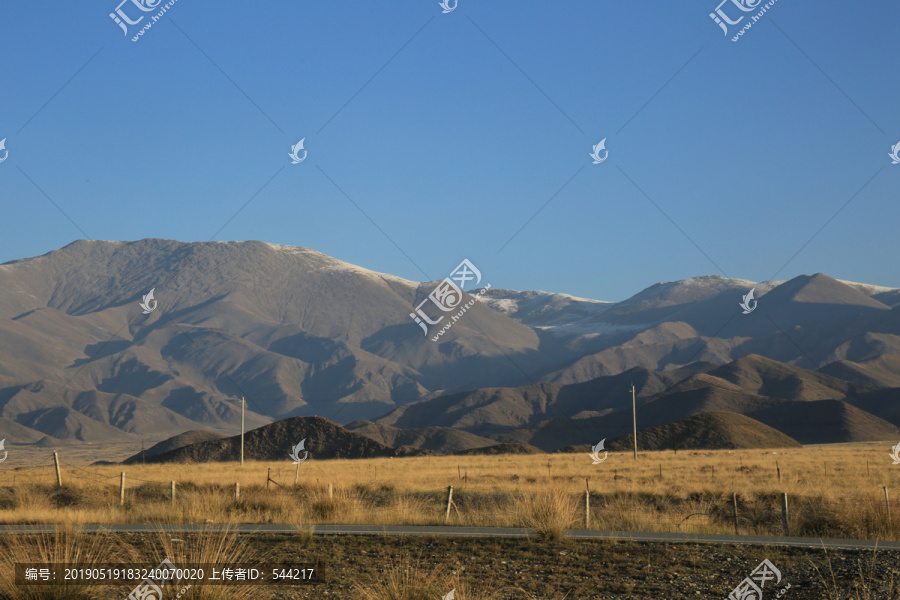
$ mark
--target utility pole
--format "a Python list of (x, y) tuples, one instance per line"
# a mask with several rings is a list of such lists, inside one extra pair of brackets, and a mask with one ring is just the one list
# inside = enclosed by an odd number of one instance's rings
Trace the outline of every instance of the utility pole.
[(633, 382), (631, 386), (632, 396), (633, 420), (634, 451), (634, 459), (637, 460), (637, 438), (636, 415), (635, 390)]
[(242, 397), (241, 423), (241, 443), (240, 456), (241, 464), (243, 467), (244, 461), (244, 423), (245, 401), (243, 395)]

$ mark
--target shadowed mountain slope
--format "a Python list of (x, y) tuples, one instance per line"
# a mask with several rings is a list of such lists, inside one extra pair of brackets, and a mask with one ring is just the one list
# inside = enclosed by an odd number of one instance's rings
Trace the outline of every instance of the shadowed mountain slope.
[(458, 451), (475, 449), (495, 445), (495, 441), (460, 430), (443, 427), (432, 427), (409, 429), (402, 429), (368, 421), (357, 421), (344, 426), (350, 431), (372, 439), (384, 445), (393, 447), (406, 446), (430, 450), (442, 454), (450, 454)]
[[(739, 414), (727, 412), (711, 412), (696, 415), (670, 423), (638, 431), (639, 451), (652, 451), (676, 449), (742, 449), (799, 447), (800, 443), (788, 436), (754, 419)], [(610, 451), (632, 451), (634, 437), (632, 433), (606, 441), (605, 448)]]
[[(437, 284), (416, 282), (354, 266), (310, 249), (252, 241), (188, 243), (147, 238), (135, 242), (77, 241), (53, 252), (0, 265), (0, 416), (21, 427), (24, 438), (40, 436), (97, 442), (169, 435), (189, 430), (234, 431), (240, 419), (240, 398), (246, 397), (249, 428), (295, 416), (321, 415), (342, 423), (365, 419), (403, 428), (452, 427), (483, 435), (539, 426), (541, 421), (553, 417), (607, 418), (628, 404), (632, 379), (643, 402), (685, 379), (751, 354), (823, 371), (798, 381), (772, 373), (722, 372), (707, 384), (734, 381), (754, 396), (855, 401), (884, 382), (896, 387), (890, 355), (900, 356), (900, 306), (892, 308), (900, 290), (839, 281), (818, 273), (766, 284), (708, 276), (656, 284), (619, 303), (602, 302), (561, 294), (492, 289), (435, 342), (409, 316)], [(738, 301), (753, 288), (759, 305), (753, 313), (741, 316)], [(153, 288), (157, 305), (145, 315), (139, 302)], [(849, 377), (850, 387), (833, 382), (835, 372)], [(754, 390), (748, 377), (762, 377)]]
[[(369, 438), (351, 432), (340, 426), (320, 417), (293, 417), (244, 433), (245, 460), (283, 460), (291, 464), (290, 451), (305, 438), (305, 449), (309, 454), (308, 459), (359, 458), (384, 457), (423, 454), (428, 454), (425, 450), (404, 448), (400, 450), (379, 443)], [(240, 435), (196, 443), (146, 458), (147, 463), (212, 462), (240, 461)]]
[(152, 446), (144, 451), (138, 453), (122, 461), (122, 464), (142, 463), (147, 457), (151, 457), (175, 450), (187, 446), (198, 443), (216, 440), (220, 440), (227, 437), (220, 433), (202, 430), (191, 430), (164, 440)]

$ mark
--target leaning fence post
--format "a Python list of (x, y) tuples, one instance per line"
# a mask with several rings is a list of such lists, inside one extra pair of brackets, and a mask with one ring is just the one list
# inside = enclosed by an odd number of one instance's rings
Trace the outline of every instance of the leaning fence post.
[(889, 529), (892, 529), (891, 515), (889, 502), (888, 497), (888, 491), (885, 485), (883, 487), (887, 516), (888, 523)]
[(736, 494), (734, 491), (732, 495), (733, 507), (733, 511), (734, 529), (735, 535), (739, 535), (738, 526), (738, 516), (737, 505)]
[(449, 519), (452, 502), (452, 498), (453, 488), (452, 486), (448, 486), (447, 491), (447, 501), (445, 517), (445, 523)]
[(781, 496), (782, 514), (782, 518), (783, 532), (785, 536), (790, 536), (788, 502), (788, 498), (786, 493), (782, 493)]
[(57, 452), (53, 453), (54, 457), (55, 467), (57, 479), (57, 483), (58, 487), (62, 486), (61, 478), (61, 474), (58, 456)]
[(120, 482), (120, 505), (124, 505), (125, 501), (125, 473), (121, 471)]
[(171, 500), (172, 504), (174, 504), (176, 500), (176, 483), (175, 481), (171, 481)]

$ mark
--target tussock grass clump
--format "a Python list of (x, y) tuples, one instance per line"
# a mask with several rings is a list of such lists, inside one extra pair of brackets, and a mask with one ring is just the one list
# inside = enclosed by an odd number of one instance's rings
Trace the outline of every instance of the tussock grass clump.
[[(173, 542), (173, 536), (162, 528), (165, 523), (161, 523), (157, 535), (159, 551), (154, 555), (146, 557), (144, 561), (159, 565), (166, 556), (177, 568), (184, 564), (214, 564), (221, 565), (245, 563), (264, 563), (266, 558), (250, 551), (246, 543), (236, 532), (232, 523), (224, 526), (208, 526), (199, 532), (179, 535)], [(200, 583), (189, 586), (189, 599), (194, 600), (253, 600), (257, 594), (256, 586), (230, 585), (206, 585)], [(180, 584), (176, 581), (172, 595), (176, 594), (189, 584)]]
[(130, 546), (126, 546), (107, 534), (99, 533), (86, 534), (75, 526), (56, 526), (51, 533), (25, 534), (11, 534), (0, 539), (0, 600), (92, 600), (98, 596), (98, 590), (109, 589), (102, 586), (86, 585), (57, 576), (49, 585), (33, 585), (19, 586), (15, 584), (15, 563), (78, 563), (86, 568), (104, 563), (118, 562), (135, 556)]
[(558, 541), (564, 537), (567, 530), (573, 527), (577, 519), (577, 503), (574, 497), (564, 489), (559, 487), (555, 487), (549, 491), (527, 494), (523, 494), (521, 505), (521, 526), (534, 529), (539, 539), (546, 541)]

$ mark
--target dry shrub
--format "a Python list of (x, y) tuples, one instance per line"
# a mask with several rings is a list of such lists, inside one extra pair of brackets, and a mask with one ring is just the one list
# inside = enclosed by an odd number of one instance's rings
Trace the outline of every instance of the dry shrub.
[(547, 541), (555, 541), (563, 538), (567, 530), (571, 528), (577, 521), (577, 499), (560, 487), (554, 487), (549, 491), (522, 495), (520, 522), (522, 526), (533, 529), (540, 539)]
[[(242, 563), (254, 563), (261, 564), (265, 558), (251, 552), (232, 524), (204, 526), (199, 532), (179, 534), (178, 538), (173, 538), (173, 533), (164, 531), (165, 524), (161, 522), (157, 536), (160, 550), (153, 556), (147, 557), (143, 561), (157, 565), (166, 557), (178, 568), (185, 564), (199, 564), (224, 566)], [(208, 585), (198, 583), (191, 585), (188, 597), (192, 600), (242, 600), (256, 598), (258, 591), (254, 585)], [(183, 587), (179, 583), (174, 594)]]
[(98, 597), (98, 590), (108, 589), (108, 586), (89, 586), (78, 582), (66, 581), (59, 572), (49, 585), (38, 585), (16, 586), (15, 581), (15, 563), (77, 563), (85, 568), (118, 561), (135, 556), (133, 550), (105, 533), (85, 533), (75, 526), (54, 526), (50, 533), (9, 534), (0, 540), (0, 597), (4, 600), (91, 600)]

